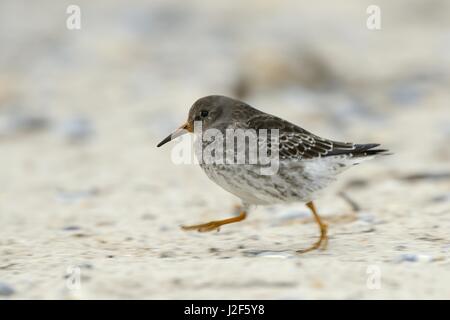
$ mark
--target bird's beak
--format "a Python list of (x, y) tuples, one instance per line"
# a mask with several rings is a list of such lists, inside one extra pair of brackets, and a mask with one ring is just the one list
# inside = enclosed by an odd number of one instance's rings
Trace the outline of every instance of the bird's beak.
[(175, 131), (160, 142), (157, 146), (158, 147), (160, 147), (170, 141), (180, 136), (193, 131), (191, 127), (187, 121), (186, 123), (181, 126)]

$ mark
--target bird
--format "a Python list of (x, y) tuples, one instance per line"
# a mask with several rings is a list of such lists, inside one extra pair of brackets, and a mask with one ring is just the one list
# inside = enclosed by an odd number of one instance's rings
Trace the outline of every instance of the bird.
[[(262, 164), (261, 161), (238, 163), (231, 161), (199, 161), (200, 166), (210, 179), (227, 191), (241, 199), (242, 204), (239, 210), (239, 215), (227, 219), (180, 227), (185, 231), (194, 230), (201, 232), (218, 230), (224, 225), (240, 222), (246, 219), (249, 210), (252, 206), (298, 203), (304, 203), (309, 208), (320, 231), (318, 240), (305, 249), (296, 250), (299, 254), (319, 249), (325, 250), (328, 243), (328, 226), (320, 216), (314, 203), (325, 188), (336, 179), (337, 175), (352, 166), (378, 155), (388, 154), (388, 150), (379, 148), (380, 144), (374, 143), (361, 144), (336, 141), (320, 137), (293, 123), (255, 108), (244, 102), (222, 95), (210, 95), (198, 99), (190, 108), (187, 121), (158, 144), (158, 148), (170, 141), (184, 134), (193, 133), (202, 139), (197, 146), (196, 154), (201, 156), (212, 142), (202, 136), (209, 131), (226, 136), (227, 132), (240, 130), (255, 133), (258, 146), (264, 145), (271, 150), (267, 154), (278, 161), (276, 170), (271, 174), (261, 174), (261, 170), (267, 167), (267, 163)], [(249, 157), (250, 153), (249, 146), (239, 147), (234, 143), (222, 150), (218, 148), (211, 159), (220, 159), (220, 155), (231, 155), (230, 159), (235, 161), (241, 152)], [(221, 139), (217, 141), (216, 147), (223, 143)], [(262, 130), (267, 130), (265, 135), (261, 134)], [(271, 134), (267, 136), (269, 129)]]

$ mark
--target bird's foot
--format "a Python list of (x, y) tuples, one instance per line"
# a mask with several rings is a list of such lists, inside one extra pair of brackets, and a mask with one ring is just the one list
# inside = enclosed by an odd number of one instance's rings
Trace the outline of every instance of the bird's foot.
[(320, 227), (321, 231), (321, 235), (318, 241), (314, 243), (311, 247), (304, 249), (295, 251), (298, 253), (301, 254), (315, 250), (320, 249), (320, 250), (324, 250), (327, 248), (328, 242), (327, 230), (327, 226), (326, 224), (322, 224)]
[(220, 227), (223, 225), (227, 224), (234, 223), (244, 220), (246, 217), (246, 213), (245, 211), (241, 211), (239, 215), (235, 217), (222, 220), (212, 221), (207, 223), (189, 226), (181, 226), (182, 229), (186, 231), (195, 230), (199, 232), (209, 232), (215, 230), (220, 231)]
[(202, 224), (187, 226), (181, 226), (182, 230), (188, 231), (193, 230), (195, 230), (199, 232), (209, 232), (215, 230), (220, 231), (221, 221), (213, 221), (206, 223)]

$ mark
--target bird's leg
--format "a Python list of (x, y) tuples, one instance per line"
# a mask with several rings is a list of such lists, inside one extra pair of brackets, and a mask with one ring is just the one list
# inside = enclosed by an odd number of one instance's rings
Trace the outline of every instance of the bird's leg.
[(219, 230), (222, 225), (224, 225), (239, 222), (245, 219), (247, 214), (245, 209), (240, 207), (239, 211), (239, 215), (235, 217), (222, 220), (212, 221), (207, 223), (189, 226), (181, 226), (182, 229), (187, 231), (190, 230), (196, 230), (199, 232), (207, 232), (215, 230)]
[(298, 250), (297, 253), (303, 253), (318, 249), (320, 248), (324, 250), (326, 247), (328, 242), (327, 229), (327, 224), (323, 222), (318, 214), (314, 205), (312, 201), (306, 204), (306, 205), (312, 212), (314, 217), (320, 228), (321, 235), (320, 236), (319, 240), (310, 247), (306, 249), (302, 250)]

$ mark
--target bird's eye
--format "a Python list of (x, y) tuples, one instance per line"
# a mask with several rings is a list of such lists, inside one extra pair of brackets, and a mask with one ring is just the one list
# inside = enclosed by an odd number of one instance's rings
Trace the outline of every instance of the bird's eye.
[(201, 117), (205, 118), (206, 117), (208, 116), (209, 112), (207, 111), (201, 111), (200, 113)]

